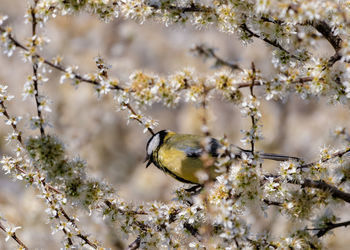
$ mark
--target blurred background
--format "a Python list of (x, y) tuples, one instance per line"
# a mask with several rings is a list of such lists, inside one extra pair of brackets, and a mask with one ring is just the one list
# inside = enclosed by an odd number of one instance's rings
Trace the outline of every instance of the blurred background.
[[(215, 71), (212, 67), (213, 61), (205, 61), (188, 53), (193, 44), (204, 44), (217, 49), (216, 53), (225, 60), (237, 62), (244, 68), (249, 68), (252, 61), (265, 76), (271, 76), (274, 71), (271, 61), (271, 48), (257, 40), (248, 45), (242, 45), (235, 36), (218, 32), (213, 27), (206, 30), (197, 30), (191, 26), (174, 26), (166, 27), (162, 24), (147, 22), (142, 25), (119, 18), (107, 23), (100, 21), (97, 17), (83, 13), (72, 16), (59, 17), (49, 21), (44, 29), (39, 29), (40, 33), (50, 38), (51, 42), (40, 52), (46, 59), (58, 55), (64, 56), (63, 65), (78, 65), (80, 74), (96, 71), (95, 56), (102, 56), (112, 67), (109, 74), (125, 82), (133, 71), (138, 70), (164, 75), (168, 75), (189, 66), (202, 74), (209, 74)], [(114, 186), (120, 197), (136, 203), (156, 200), (166, 202), (174, 198), (174, 191), (183, 185), (153, 167), (145, 169), (144, 159), (146, 142), (150, 138), (136, 122), (126, 123), (127, 112), (118, 112), (111, 96), (99, 99), (90, 85), (82, 83), (77, 89), (69, 84), (59, 84), (60, 73), (54, 70), (48, 74), (50, 80), (44, 85), (39, 86), (39, 90), (51, 99), (52, 113), (47, 117), (51, 124), (50, 133), (56, 135), (65, 143), (67, 150), (72, 157), (79, 156), (87, 161), (89, 176), (102, 179)], [(261, 109), (264, 140), (257, 145), (258, 149), (266, 152), (292, 155), (305, 158), (309, 161), (317, 159), (320, 147), (327, 145), (341, 146), (341, 142), (336, 141), (331, 132), (338, 126), (349, 127), (349, 108), (341, 105), (330, 105), (323, 99), (304, 100), (291, 94), (286, 102), (274, 101), (262, 101)], [(60, 249), (62, 236), (61, 232), (51, 235), (44, 203), (33, 188), (26, 188), (21, 182), (12, 180), (0, 171), (0, 212), (11, 225), (22, 226), (17, 235), (32, 249)], [(22, 101), (21, 93), (27, 76), (32, 74), (31, 64), (24, 64), (18, 49), (12, 58), (0, 54), (0, 84), (9, 85), (9, 92), (15, 95), (15, 99), (9, 106), (9, 112), (13, 115), (21, 115), (24, 119), (20, 126), (26, 136), (39, 133), (29, 129), (28, 119), (30, 115), (35, 115), (35, 104), (32, 98)], [(248, 129), (251, 119), (241, 117), (238, 107), (217, 98), (212, 100), (209, 106), (210, 120), (210, 130), (214, 136), (221, 137), (226, 134), (231, 142), (240, 145), (241, 129)], [(144, 113), (159, 121), (159, 127), (155, 130), (168, 129), (183, 133), (200, 133), (199, 110), (194, 106), (183, 103), (171, 110), (161, 105), (154, 105)], [(133, 239), (122, 240), (117, 230), (97, 216), (88, 217), (86, 211), (78, 211), (81, 225), (86, 231), (112, 249), (122, 249)], [(12, 1), (0, 1), (0, 14), (9, 16), (7, 24), (13, 27), (13, 32), (18, 40), (24, 42), (31, 34), (31, 24), (23, 24), (26, 4), (20, 0)], [(291, 223), (288, 219), (277, 215), (278, 211), (271, 207), (268, 212), (274, 216), (274, 220), (264, 219), (261, 213), (255, 212), (255, 230), (271, 230), (280, 234), (290, 229)], [(347, 249), (350, 239), (346, 235), (346, 229), (335, 229), (335, 236), (325, 236), (329, 249)], [(5, 234), (0, 231), (0, 249), (13, 249), (15, 245), (12, 241), (4, 242)], [(0, 154), (12, 154), (11, 145), (0, 139)], [(0, 138), (5, 138), (10, 129), (0, 121)], [(326, 42), (320, 42), (320, 52), (331, 54), (332, 50)], [(272, 172), (277, 163), (265, 162), (264, 169)]]

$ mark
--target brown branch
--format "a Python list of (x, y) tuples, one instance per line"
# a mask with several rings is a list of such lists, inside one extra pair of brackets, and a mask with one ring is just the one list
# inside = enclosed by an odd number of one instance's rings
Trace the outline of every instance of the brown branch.
[[(65, 73), (67, 72), (65, 68), (61, 65), (52, 63), (50, 60), (45, 59), (41, 56), (39, 54), (35, 54), (34, 56), (43, 59), (43, 63), (57, 70)], [(73, 71), (74, 77), (74, 78), (80, 81), (88, 83), (94, 85), (99, 86), (100, 82), (96, 80), (93, 80), (86, 78), (81, 75), (74, 72)], [(301, 77), (301, 78), (292, 81), (289, 83), (295, 84), (299, 84), (297, 83), (303, 84), (303, 83), (312, 81), (314, 79), (311, 77)], [(11, 35), (9, 35), (9, 39), (18, 47), (26, 51), (28, 51), (28, 50), (25, 46), (20, 43)], [(246, 82), (248, 83), (242, 82), (244, 83), (239, 83), (237, 84), (237, 88), (244, 88), (249, 87), (251, 86), (251, 82)], [(117, 85), (113, 86), (111, 86), (111, 89), (120, 90), (125, 90), (124, 87)], [(263, 83), (259, 82), (261, 81), (256, 81), (255, 83), (254, 81), (254, 86), (262, 86), (266, 84), (267, 84), (267, 82)], [(0, 31), (2, 32), (6, 32), (6, 30), (0, 26)]]
[[(20, 143), (22, 147), (24, 146), (23, 143), (22, 139), (21, 132), (18, 130), (17, 125), (12, 122), (11, 123), (12, 128), (17, 134), (17, 139), (19, 143)], [(6, 106), (5, 106), (3, 101), (0, 101), (0, 105), (2, 109), (2, 114), (9, 120), (11, 120), (11, 118), (7, 111)]]
[(341, 59), (341, 56), (339, 52), (342, 47), (342, 40), (340, 36), (338, 35), (334, 35), (334, 31), (333, 33), (332, 28), (325, 21), (319, 20), (313, 20), (315, 21), (306, 22), (306, 24), (313, 26), (318, 32), (322, 34), (322, 35), (331, 45), (335, 51), (335, 53), (328, 61), (328, 67), (330, 67), (334, 65), (334, 63)]
[[(308, 188), (313, 188), (321, 190), (327, 192), (329, 192), (333, 198), (342, 200), (348, 203), (350, 203), (350, 193), (347, 193), (340, 190), (336, 187), (332, 185), (327, 183), (323, 180), (317, 180), (305, 179), (300, 181), (295, 179), (289, 179), (286, 181), (290, 184), (300, 185), (303, 188), (307, 187)], [(269, 174), (264, 175), (265, 180), (266, 179), (273, 178), (277, 181), (283, 181), (282, 177), (279, 175)]]
[[(133, 119), (137, 121), (142, 125), (144, 125), (141, 119), (138, 118), (138, 114), (136, 112), (131, 106), (129, 103), (123, 103), (123, 107), (124, 106), (129, 109), (131, 113), (136, 117), (134, 118)], [(153, 130), (149, 127), (147, 127), (147, 130), (153, 135), (155, 134)]]
[[(252, 130), (254, 131), (254, 135), (252, 137), (251, 142), (250, 140), (251, 146), (251, 151), (254, 156), (255, 147), (255, 144), (254, 139), (255, 141), (256, 126), (256, 122), (255, 117), (253, 112), (251, 116)], [(252, 78), (250, 88), (249, 86), (250, 91), (250, 95), (254, 98), (255, 98), (254, 92), (253, 92), (255, 80), (256, 80), (256, 71), (254, 62), (251, 63), (252, 73)]]
[(139, 248), (140, 246), (141, 240), (139, 235), (128, 247), (127, 250), (135, 250)]
[[(84, 235), (80, 233), (76, 235), (79, 239), (80, 238), (87, 244), (95, 249), (99, 248), (98, 247), (98, 246), (89, 240), (87, 235)], [(75, 220), (70, 217), (69, 216), (61, 206), (60, 211), (64, 217), (65, 217), (67, 221), (71, 222), (74, 227), (77, 228), (79, 227), (76, 224)]]
[(321, 159), (321, 160), (305, 164), (302, 165), (297, 168), (299, 169), (309, 168), (319, 163), (324, 163), (337, 157), (341, 157), (347, 153), (350, 152), (350, 148), (346, 148), (346, 149), (339, 151), (333, 154), (326, 158)]
[[(304, 187), (314, 188), (319, 189), (326, 192), (329, 192), (332, 196), (334, 198), (340, 199), (348, 203), (350, 203), (350, 193), (347, 193), (340, 190), (334, 186), (327, 183), (323, 180), (316, 180), (306, 179), (301, 182), (295, 181), (295, 183), (301, 185), (302, 189)], [(293, 183), (293, 181), (290, 181), (290, 183)]]
[(344, 221), (346, 222), (337, 223), (333, 223), (331, 222), (325, 223), (324, 227), (318, 228), (306, 229), (308, 230), (312, 230), (312, 231), (316, 230), (318, 231), (316, 235), (319, 239), (320, 238), (323, 236), (328, 232), (336, 228), (342, 227), (346, 227), (350, 225), (350, 221)]
[(293, 58), (298, 60), (303, 61), (303, 59), (299, 57), (294, 55), (285, 49), (275, 40), (274, 41), (267, 38), (254, 32), (250, 29), (248, 27), (246, 24), (247, 23), (244, 23), (240, 26), (243, 31), (247, 32), (250, 36), (255, 37), (277, 48), (291, 56)]
[[(18, 237), (15, 232), (11, 234), (11, 238), (16, 241), (18, 245), (20, 245), (23, 249), (27, 250), (29, 249)], [(4, 231), (6, 233), (8, 233), (6, 229), (2, 224), (0, 221), (0, 229)]]
[[(21, 134), (19, 130), (17, 128), (16, 124), (15, 124), (11, 122), (11, 125), (14, 131), (18, 134), (17, 139), (23, 148), (25, 148), (25, 146), (22, 140)], [(77, 228), (77, 226), (73, 218), (72, 220), (61, 206), (59, 211), (57, 211), (57, 216), (58, 216), (58, 212), (61, 212), (65, 218), (69, 221)], [(61, 193), (60, 191), (50, 185), (46, 183), (45, 179), (44, 178), (41, 182), (43, 186), (45, 189), (54, 191), (56, 193)], [(80, 234), (76, 235), (76, 236), (84, 240), (86, 244), (87, 244), (96, 249), (97, 247), (95, 244), (88, 240), (87, 236)], [(2, 113), (9, 121), (11, 118), (8, 113), (6, 107), (3, 102), (4, 101), (0, 101), (0, 105), (2, 109)], [(18, 166), (16, 166), (16, 170), (22, 173), (26, 174), (26, 171), (21, 168)], [(67, 235), (68, 239), (68, 241), (71, 241), (69, 235), (68, 237), (68, 233), (63, 230), (63, 232)], [(34, 169), (38, 172), (39, 172), (38, 168), (34, 166)], [(53, 201), (48, 200), (51, 205)], [(59, 217), (56, 217), (57, 218), (59, 219)]]
[(197, 12), (207, 13), (214, 12), (214, 9), (208, 6), (207, 6), (196, 4), (193, 2), (188, 6), (182, 7), (174, 5), (163, 5), (159, 6), (159, 5), (150, 4), (149, 6), (157, 10), (165, 10), (171, 12), (171, 11), (174, 12), (186, 13)]
[[(74, 72), (73, 71), (74, 77), (74, 78), (79, 80), (80, 81), (88, 83), (96, 86), (100, 86), (101, 85), (99, 81), (86, 78)], [(55, 64), (46, 59), (43, 59), (43, 62), (47, 65), (59, 71), (63, 72), (67, 72), (65, 68), (61, 65)], [(11, 35), (9, 35), (9, 39), (17, 46), (22, 49), (28, 52), (28, 48), (27, 48), (19, 42)], [(41, 124), (42, 118), (39, 117), (41, 117), (41, 113), (38, 107), (39, 107), (37, 96), (38, 91), (37, 90), (37, 82), (35, 79), (34, 84), (35, 87), (36, 85), (36, 101), (39, 119), (40, 119), (40, 124), (43, 125)], [(122, 104), (134, 115), (137, 116), (137, 114), (130, 104), (124, 104), (126, 103)], [(113, 85), (110, 89), (119, 90), (126, 90), (122, 87), (117, 85)], [(32, 55), (32, 59), (36, 58), (44, 58), (37, 54)], [(147, 130), (153, 135), (155, 134), (153, 130), (152, 129), (148, 127)], [(134, 119), (137, 120), (140, 124), (144, 125), (142, 121), (139, 119)], [(5, 32), (5, 28), (4, 30), (0, 25), (0, 32)], [(42, 133), (43, 129), (41, 125), (40, 130)], [(34, 72), (36, 75), (36, 68)], [(33, 65), (33, 69), (34, 71), (34, 67)]]
[[(43, 125), (43, 121), (42, 113), (40, 109), (39, 95), (38, 84), (38, 73), (37, 75), (38, 67), (38, 63), (36, 62), (37, 58), (36, 56), (32, 55), (31, 59), (32, 63), (33, 73), (34, 76), (33, 81), (35, 91), (34, 92), (36, 107), (39, 120), (39, 125), (41, 136), (45, 136), (45, 133)], [(31, 9), (32, 23), (32, 44), (33, 48), (36, 48), (36, 39), (37, 39), (36, 35), (37, 19), (36, 21), (35, 9), (38, 2), (38, 0), (34, 0), (34, 5)]]
[(214, 49), (205, 47), (204, 45), (197, 45), (192, 49), (191, 50), (192, 52), (199, 53), (197, 54), (207, 58), (211, 58), (215, 59), (215, 66), (221, 66), (221, 65), (229, 67), (232, 71), (237, 70), (242, 70), (239, 66), (238, 64), (232, 63), (223, 59), (217, 55), (214, 51)]
[(275, 201), (267, 200), (269, 199), (264, 199), (263, 202), (269, 206), (272, 206), (270, 205), (275, 206), (281, 207), (283, 204), (283, 203)]
[[(300, 78), (289, 82), (287, 81), (281, 81), (281, 83), (299, 84), (304, 84), (304, 83), (312, 81), (314, 79), (311, 77), (302, 77)], [(240, 83), (237, 83), (236, 86), (238, 88), (245, 88), (250, 87), (252, 86), (252, 82), (244, 82)], [(254, 81), (254, 86), (264, 86), (268, 84), (269, 82), (257, 80)]]

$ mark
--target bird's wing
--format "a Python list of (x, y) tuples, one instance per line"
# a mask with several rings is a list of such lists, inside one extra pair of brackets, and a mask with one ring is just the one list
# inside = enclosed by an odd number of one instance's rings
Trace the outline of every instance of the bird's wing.
[[(177, 138), (172, 142), (170, 142), (172, 147), (174, 147), (186, 153), (187, 157), (200, 157), (203, 153), (204, 151), (202, 146), (201, 145), (201, 140), (204, 138), (197, 136), (188, 135), (184, 135), (182, 136)], [(218, 150), (221, 145), (216, 139), (212, 138), (210, 139), (208, 152), (214, 157), (218, 156)]]

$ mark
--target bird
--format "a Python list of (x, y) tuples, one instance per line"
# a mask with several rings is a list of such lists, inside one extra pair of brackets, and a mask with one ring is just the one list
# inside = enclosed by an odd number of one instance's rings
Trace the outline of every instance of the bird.
[[(146, 147), (146, 157), (145, 162), (147, 162), (146, 167), (147, 168), (153, 163), (156, 167), (177, 180), (184, 183), (190, 184), (203, 185), (203, 179), (199, 178), (200, 172), (204, 170), (208, 173), (210, 179), (213, 180), (220, 175), (214, 163), (219, 154), (220, 149), (223, 147), (217, 139), (210, 137), (205, 151), (203, 146), (204, 136), (189, 134), (181, 134), (168, 130), (162, 130), (152, 135), (152, 136), (148, 141)], [(259, 156), (264, 159), (268, 159), (280, 161), (293, 160), (301, 160), (297, 157), (293, 157), (275, 154), (271, 154), (259, 153)], [(201, 158), (206, 151), (213, 160), (211, 166), (205, 166)], [(238, 152), (234, 152), (238, 159), (241, 157), (242, 153), (248, 154), (253, 152), (235, 146)]]

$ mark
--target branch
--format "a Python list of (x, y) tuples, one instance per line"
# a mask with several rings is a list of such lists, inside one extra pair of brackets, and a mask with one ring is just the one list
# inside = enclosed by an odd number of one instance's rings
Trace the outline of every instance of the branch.
[[(37, 57), (33, 55), (32, 55), (31, 59), (32, 63), (33, 73), (34, 76), (33, 81), (35, 91), (34, 92), (36, 107), (39, 120), (39, 125), (41, 136), (45, 136), (45, 133), (43, 125), (43, 120), (42, 113), (40, 109), (39, 93), (38, 86), (38, 73), (37, 75), (38, 68)], [(36, 38), (37, 40), (36, 34), (36, 30), (37, 22), (35, 13), (35, 9), (38, 2), (38, 0), (34, 0), (34, 6), (30, 8), (31, 12), (32, 20), (32, 48), (36, 50)]]
[(277, 48), (291, 56), (293, 58), (298, 60), (303, 61), (302, 58), (299, 57), (294, 55), (285, 49), (275, 40), (274, 41), (270, 40), (267, 38), (254, 32), (250, 29), (248, 27), (245, 22), (239, 27), (241, 27), (243, 31), (247, 32), (249, 35), (257, 38)]
[(135, 250), (139, 248), (140, 246), (141, 240), (139, 235), (128, 247), (127, 250)]
[[(250, 142), (251, 144), (251, 151), (254, 156), (255, 145), (255, 142), (254, 142), (256, 138), (255, 135), (257, 131), (256, 130), (256, 119), (254, 113), (252, 113), (251, 117), (252, 129), (254, 132), (254, 133)], [(250, 88), (250, 95), (254, 98), (255, 98), (254, 89), (254, 85), (256, 78), (256, 70), (254, 62), (251, 63), (252, 71), (252, 77), (251, 84), (249, 88)]]
[[(305, 179), (300, 181), (295, 179), (289, 179), (288, 178), (287, 183), (292, 184), (299, 185), (303, 188), (305, 187), (318, 189), (323, 191), (328, 192), (332, 195), (332, 197), (336, 199), (340, 199), (348, 203), (350, 203), (350, 193), (347, 193), (340, 190), (336, 187), (332, 185), (327, 183), (323, 180), (317, 180)], [(266, 179), (273, 178), (278, 181), (283, 181), (280, 175), (268, 174), (267, 174), (263, 176)]]
[(306, 229), (312, 231), (316, 230), (318, 231), (316, 235), (319, 238), (323, 237), (326, 233), (336, 228), (342, 227), (346, 227), (350, 225), (350, 221), (346, 221), (344, 222), (339, 223), (335, 223), (329, 222), (325, 223), (325, 227), (320, 228), (316, 228)]
[(157, 10), (165, 10), (170, 12), (173, 11), (184, 13), (189, 13), (196, 12), (207, 13), (214, 12), (214, 9), (208, 6), (207, 6), (196, 4), (193, 1), (189, 6), (186, 7), (182, 7), (174, 5), (161, 5), (161, 6), (153, 4), (149, 4), (149, 6)]
[(238, 64), (232, 63), (221, 58), (215, 53), (213, 48), (204, 47), (206, 46), (204, 45), (196, 45), (195, 47), (191, 49), (192, 52), (199, 53), (197, 54), (208, 58), (212, 58), (216, 61), (214, 65), (216, 66), (220, 66), (221, 65), (229, 67), (232, 71), (237, 70), (242, 70), (239, 66)]
[(23, 249), (27, 250), (29, 249), (18, 237), (15, 232), (12, 233), (7, 231), (6, 229), (2, 224), (0, 221), (0, 229), (4, 231), (6, 234), (10, 235), (12, 239), (16, 241), (18, 245), (20, 245)]
[[(281, 81), (281, 83), (299, 84), (304, 84), (304, 83), (312, 81), (314, 79), (311, 77), (302, 77), (300, 78), (289, 82), (287, 81)], [(252, 86), (252, 82), (244, 82), (240, 83), (237, 83), (236, 86), (238, 88), (245, 88), (250, 87)], [(265, 81), (255, 80), (254, 82), (254, 86), (264, 86), (268, 84), (270, 82)]]
[[(348, 203), (350, 203), (350, 193), (347, 193), (340, 190), (334, 186), (331, 185), (327, 183), (323, 180), (316, 180), (306, 179), (301, 182), (295, 181), (295, 183), (301, 185), (302, 189), (304, 187), (314, 188), (322, 190), (328, 192), (332, 195), (333, 198), (337, 198), (342, 200)], [(293, 181), (288, 181), (289, 183), (293, 183)]]
[(282, 207), (283, 205), (283, 203), (275, 201), (272, 201), (267, 199), (263, 199), (263, 201), (266, 205), (271, 206), (271, 205), (274, 206)]
[[(46, 59), (45, 59), (40, 55), (36, 53), (32, 55), (32, 59), (37, 59), (39, 58), (43, 60), (43, 63), (57, 70), (62, 72), (67, 73), (67, 70), (61, 65), (53, 63)], [(100, 86), (101, 85), (100, 81), (96, 80), (92, 80), (85, 77), (75, 72), (73, 72), (74, 76), (74, 78), (82, 82), (85, 82), (96, 86)], [(8, 35), (9, 38), (15, 45), (23, 50), (28, 51), (28, 48), (27, 48), (18, 41), (11, 35)], [(137, 114), (130, 104), (125, 104), (124, 102), (123, 106), (127, 108), (130, 112), (136, 116), (137, 116)], [(124, 90), (126, 89), (122, 87), (117, 85), (113, 85), (109, 87), (113, 90)], [(147, 126), (147, 130), (153, 135), (155, 134), (153, 130)], [(6, 32), (5, 29), (0, 26), (0, 32)], [(137, 120), (140, 124), (144, 125), (142, 121), (139, 119), (134, 119)], [(38, 108), (38, 102), (37, 102), (38, 116), (40, 111)], [(40, 130), (42, 131), (41, 127)]]
[(315, 20), (305, 23), (314, 27), (318, 32), (322, 34), (325, 39), (329, 42), (334, 49), (335, 50), (335, 54), (328, 60), (328, 67), (330, 67), (334, 65), (334, 63), (341, 59), (341, 56), (339, 52), (342, 47), (342, 40), (340, 36), (338, 35), (334, 35), (334, 31), (333, 33), (332, 28), (325, 21), (319, 20)]
[(321, 159), (321, 160), (305, 164), (302, 165), (297, 168), (299, 169), (309, 168), (319, 163), (324, 163), (337, 157), (341, 157), (347, 153), (350, 152), (350, 148), (346, 148), (346, 149), (339, 151), (331, 155), (326, 158)]
[[(56, 212), (57, 210), (56, 218), (59, 219), (59, 212), (61, 212), (64, 217), (69, 221), (70, 221), (75, 228), (78, 229), (78, 228), (74, 220), (75, 219), (70, 218), (63, 208), (60, 203), (60, 207), (59, 209), (55, 208)], [(16, 132), (17, 136), (17, 140), (21, 146), (21, 147), (25, 149), (25, 146), (22, 140), (21, 133), (13, 122), (11, 122), (12, 129)], [(52, 192), (61, 194), (61, 192), (55, 188), (48, 184), (47, 184), (45, 179), (42, 179), (40, 182), (44, 189), (54, 191)], [(95, 249), (97, 248), (96, 244), (95, 244), (88, 240), (87, 236), (83, 235), (80, 233), (76, 235), (76, 236), (84, 240), (86, 244), (87, 244), (94, 248)], [(7, 118), (5, 119), (11, 120), (11, 118), (7, 111), (6, 106), (5, 106), (3, 101), (0, 101), (0, 106), (2, 109), (2, 114)], [(67, 235), (68, 241), (71, 246), (72, 244), (71, 239), (68, 232), (64, 229), (62, 231)], [(17, 170), (22, 173), (27, 174), (27, 172), (18, 166), (16, 166), (16, 170)], [(45, 195), (46, 200), (52, 205), (52, 201), (46, 196)], [(41, 175), (38, 168), (34, 166), (35, 171), (39, 173)]]

